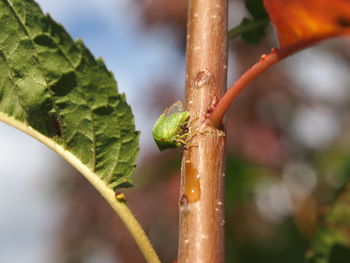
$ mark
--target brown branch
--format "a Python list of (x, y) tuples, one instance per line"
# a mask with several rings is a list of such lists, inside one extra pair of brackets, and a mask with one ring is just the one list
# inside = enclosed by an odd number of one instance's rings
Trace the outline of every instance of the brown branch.
[(189, 0), (189, 6), (187, 44), (186, 95), (186, 106), (191, 115), (191, 122), (190, 129), (193, 137), (188, 144), (183, 156), (180, 197), (180, 226), (178, 263), (188, 262), (217, 263), (223, 262), (224, 252), (223, 217), (223, 186), (224, 176), (223, 172), (224, 156), (224, 131), (205, 126), (205, 117), (210, 106), (216, 100), (220, 99), (225, 90), (226, 84), (227, 54), (227, 0)]

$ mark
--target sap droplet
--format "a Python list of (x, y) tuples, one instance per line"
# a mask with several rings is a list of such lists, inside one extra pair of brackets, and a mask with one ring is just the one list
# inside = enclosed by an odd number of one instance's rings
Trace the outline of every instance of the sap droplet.
[(191, 203), (197, 201), (200, 197), (201, 192), (200, 187), (200, 177), (198, 174), (197, 169), (193, 166), (191, 162), (188, 162), (186, 159), (185, 164), (185, 175), (186, 175), (184, 183), (185, 184), (184, 189), (184, 194), (186, 197), (188, 202)]

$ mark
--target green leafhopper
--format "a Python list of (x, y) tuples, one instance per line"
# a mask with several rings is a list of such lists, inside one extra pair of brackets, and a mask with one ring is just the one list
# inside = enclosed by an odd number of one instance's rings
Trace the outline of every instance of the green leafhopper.
[(177, 101), (164, 111), (160, 116), (156, 122), (153, 128), (153, 137), (160, 151), (163, 151), (170, 148), (174, 148), (179, 147), (186, 144), (185, 139), (188, 134), (189, 134), (187, 125), (190, 118), (190, 115), (188, 111), (184, 111), (183, 104), (179, 101)]

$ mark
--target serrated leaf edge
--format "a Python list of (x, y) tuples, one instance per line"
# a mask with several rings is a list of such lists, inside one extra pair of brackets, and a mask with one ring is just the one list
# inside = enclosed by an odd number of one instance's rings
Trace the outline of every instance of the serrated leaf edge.
[(143, 230), (141, 226), (125, 203), (117, 201), (114, 191), (105, 184), (105, 182), (100, 179), (100, 177), (93, 172), (86, 166), (74, 155), (63, 147), (50, 138), (45, 136), (34, 129), (30, 126), (13, 118), (2, 112), (0, 112), (0, 121), (1, 121), (33, 137), (53, 150), (61, 156), (75, 168), (92, 184), (118, 215), (134, 238), (145, 258), (150, 263), (161, 263), (150, 241)]

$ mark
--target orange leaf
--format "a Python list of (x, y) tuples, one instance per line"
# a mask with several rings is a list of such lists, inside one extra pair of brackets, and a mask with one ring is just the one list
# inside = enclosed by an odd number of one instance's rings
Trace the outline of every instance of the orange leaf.
[(350, 34), (350, 0), (264, 0), (264, 4), (267, 11), (273, 24), (276, 28), (281, 48), (284, 47), (296, 44), (300, 42), (312, 42), (326, 38), (339, 35)]

